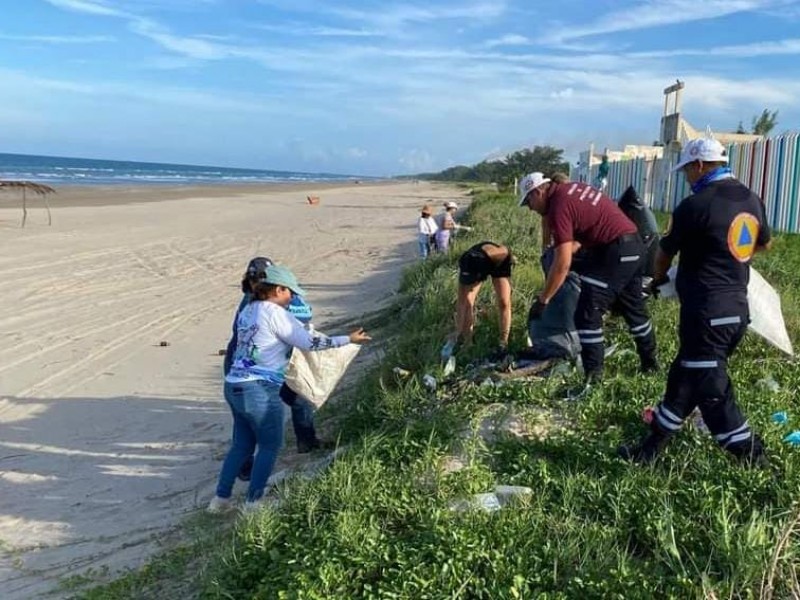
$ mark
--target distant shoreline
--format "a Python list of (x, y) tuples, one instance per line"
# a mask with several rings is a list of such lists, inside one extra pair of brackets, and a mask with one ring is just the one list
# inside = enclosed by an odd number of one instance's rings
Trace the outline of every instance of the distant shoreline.
[[(239, 183), (235, 182), (180, 185), (166, 184), (97, 184), (89, 185), (76, 183), (64, 184), (49, 184), (56, 190), (56, 194), (48, 197), (52, 208), (65, 207), (96, 207), (200, 198), (217, 198), (247, 196), (255, 194), (268, 194), (297, 192), (299, 197), (303, 199), (308, 195), (318, 195), (325, 190), (347, 188), (365, 188), (396, 183), (398, 182), (387, 178), (386, 180), (355, 183), (356, 180), (346, 181), (310, 181), (286, 183)], [(1, 196), (9, 204), (13, 205), (13, 193), (5, 193)], [(32, 195), (29, 199), (29, 205), (34, 207), (42, 201)]]

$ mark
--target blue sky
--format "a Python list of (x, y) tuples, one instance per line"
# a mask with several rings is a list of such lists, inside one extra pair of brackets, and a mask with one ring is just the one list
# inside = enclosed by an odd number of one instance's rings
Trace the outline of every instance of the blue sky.
[(778, 132), (800, 127), (800, 0), (648, 0), (629, 2), (610, 0), (562, 0), (556, 3), (521, 0), (404, 1), (393, 0), (0, 0), (0, 151), (11, 152), (378, 175), (437, 170), (454, 164), (469, 163), (535, 143), (561, 146), (572, 159), (592, 141), (598, 147), (651, 142), (657, 138), (664, 88), (679, 78), (686, 82), (684, 113), (697, 128), (732, 129), (766, 107), (780, 110)]

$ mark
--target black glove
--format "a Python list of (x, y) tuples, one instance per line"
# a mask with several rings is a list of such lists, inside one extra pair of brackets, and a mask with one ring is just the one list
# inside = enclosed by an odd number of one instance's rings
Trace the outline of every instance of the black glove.
[(659, 288), (664, 285), (670, 281), (669, 276), (666, 275), (662, 277), (657, 279), (653, 279), (645, 289), (645, 293), (652, 297), (657, 298), (660, 293)]
[(531, 321), (540, 319), (547, 307), (547, 304), (541, 301), (541, 299), (537, 297), (530, 309), (528, 316), (528, 320)]

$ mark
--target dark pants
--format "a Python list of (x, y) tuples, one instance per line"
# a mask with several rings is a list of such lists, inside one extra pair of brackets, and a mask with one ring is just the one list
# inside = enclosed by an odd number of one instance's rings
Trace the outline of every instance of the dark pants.
[(699, 302), (682, 302), (679, 329), (680, 346), (678, 354), (670, 368), (665, 396), (655, 411), (653, 426), (655, 432), (665, 436), (673, 435), (695, 408), (699, 407), (707, 427), (720, 446), (738, 456), (757, 455), (763, 452), (760, 440), (754, 435), (736, 403), (734, 390), (727, 372), (727, 362), (746, 332), (749, 316), (746, 297), (734, 298), (727, 296), (707, 297)]
[(314, 417), (313, 406), (306, 400), (298, 397), (298, 394), (292, 390), (285, 383), (281, 386), (280, 393), (280, 397), (283, 402), (291, 408), (292, 423), (298, 445), (308, 444), (312, 444), (316, 442), (316, 434), (314, 424)]
[(581, 260), (574, 266), (581, 282), (581, 290), (575, 314), (575, 323), (581, 345), (581, 356), (586, 377), (602, 376), (604, 357), (603, 317), (613, 304), (624, 319), (635, 342), (643, 370), (656, 365), (656, 344), (654, 331), (644, 301), (642, 286), (642, 271), (645, 259), (645, 249), (638, 234), (624, 236), (607, 245), (589, 249)]

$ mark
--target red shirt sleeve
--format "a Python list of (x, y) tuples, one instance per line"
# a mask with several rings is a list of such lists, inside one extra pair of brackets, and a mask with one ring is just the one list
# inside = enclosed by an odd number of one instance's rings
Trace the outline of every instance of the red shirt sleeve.
[(555, 246), (574, 241), (574, 221), (569, 202), (560, 196), (557, 190), (550, 199), (547, 219)]

